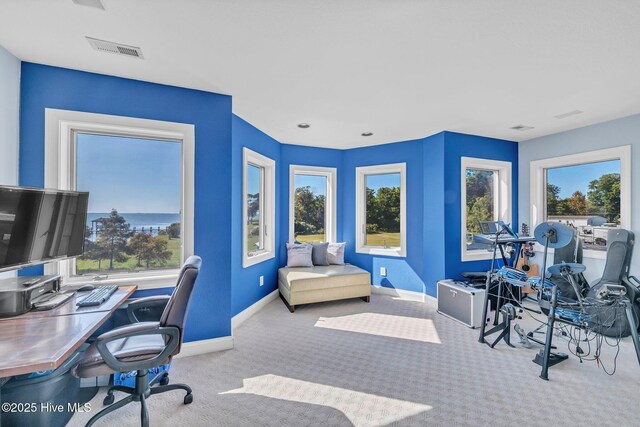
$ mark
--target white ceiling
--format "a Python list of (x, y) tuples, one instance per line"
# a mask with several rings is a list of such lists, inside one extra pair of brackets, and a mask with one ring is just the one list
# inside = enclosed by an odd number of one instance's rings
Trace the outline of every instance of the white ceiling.
[[(283, 143), (343, 148), (386, 143), (423, 137), (446, 130), (520, 141), (633, 114), (640, 113), (640, 1), (634, 0), (313, 0), (103, 0), (106, 11), (76, 5), (70, 0), (0, 0), (0, 44), (22, 60), (234, 95), (233, 112)], [(146, 59), (141, 60), (93, 51), (84, 36), (93, 37), (141, 47)], [(552, 116), (580, 109), (585, 113), (560, 120)], [(508, 128), (520, 124), (536, 127), (522, 133)], [(312, 124), (309, 129), (296, 128), (301, 121)], [(365, 130), (375, 133), (370, 138), (359, 135)]]

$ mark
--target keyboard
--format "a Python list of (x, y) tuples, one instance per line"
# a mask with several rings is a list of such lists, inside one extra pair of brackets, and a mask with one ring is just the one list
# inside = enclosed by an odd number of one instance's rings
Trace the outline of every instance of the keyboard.
[[(532, 236), (522, 236), (514, 237), (510, 235), (503, 235), (498, 238), (497, 243), (501, 244), (508, 243), (525, 243), (537, 240)], [(496, 243), (496, 236), (491, 234), (487, 235), (483, 234), (474, 235), (474, 241), (478, 243), (487, 244), (492, 244)]]
[(104, 286), (101, 286), (91, 291), (89, 295), (85, 298), (77, 302), (76, 305), (79, 307), (86, 307), (99, 306), (105, 302), (117, 291), (118, 287), (117, 285), (108, 285)]

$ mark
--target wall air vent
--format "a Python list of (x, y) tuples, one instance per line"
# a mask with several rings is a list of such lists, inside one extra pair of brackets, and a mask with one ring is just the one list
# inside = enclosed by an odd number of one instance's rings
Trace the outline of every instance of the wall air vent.
[(521, 131), (527, 131), (535, 128), (531, 126), (521, 125), (522, 124), (515, 126), (514, 126), (509, 129), (511, 129)]
[(89, 37), (86, 37), (90, 45), (96, 50), (102, 52), (106, 52), (126, 56), (139, 58), (144, 59), (141, 48), (107, 41), (97, 39)]

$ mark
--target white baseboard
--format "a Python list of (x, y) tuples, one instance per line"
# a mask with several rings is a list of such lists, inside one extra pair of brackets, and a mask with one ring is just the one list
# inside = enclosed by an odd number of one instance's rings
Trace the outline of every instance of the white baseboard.
[(224, 337), (188, 342), (183, 342), (180, 353), (175, 357), (178, 358), (193, 356), (208, 353), (232, 349), (233, 347), (233, 336), (224, 336)]
[[(223, 337), (182, 343), (181, 352), (175, 357), (178, 358), (193, 356), (208, 353), (232, 349), (234, 346), (233, 336), (227, 336)], [(232, 331), (260, 310), (269, 303), (278, 298), (278, 291), (277, 289), (238, 314), (231, 319), (231, 325)]]
[(436, 297), (419, 292), (405, 290), (372, 285), (372, 292), (374, 293), (392, 296), (413, 301), (426, 302), (431, 302), (436, 303), (437, 301)]
[(232, 332), (243, 323), (259, 311), (269, 303), (274, 300), (278, 298), (278, 291), (277, 289), (272, 292), (236, 315), (231, 319), (231, 326)]

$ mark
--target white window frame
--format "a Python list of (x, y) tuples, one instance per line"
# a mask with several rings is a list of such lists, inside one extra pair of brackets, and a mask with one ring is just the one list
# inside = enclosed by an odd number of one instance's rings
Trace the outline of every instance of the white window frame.
[[(260, 263), (275, 257), (275, 169), (276, 165), (274, 160), (249, 149), (243, 146), (243, 177), (242, 210), (242, 234), (243, 268)], [(248, 256), (247, 238), (247, 223), (248, 219), (247, 214), (247, 166), (250, 164), (261, 167), (264, 171), (261, 196), (262, 200), (260, 201), (261, 207), (260, 215), (263, 220), (263, 228), (259, 231), (263, 236), (263, 250), (252, 256)]]
[(498, 174), (498, 179), (494, 179), (494, 220), (501, 220), (508, 224), (512, 222), (512, 162), (479, 158), (461, 157), (461, 202), (460, 206), (461, 216), (461, 260), (464, 262), (491, 259), (492, 254), (485, 250), (475, 250), (471, 251), (467, 250), (466, 239), (467, 205), (466, 188), (466, 173), (467, 169), (475, 169), (491, 171)]
[[(621, 186), (620, 191), (621, 204), (620, 219), (620, 228), (631, 229), (631, 146), (627, 145), (604, 149), (584, 152), (563, 156), (537, 160), (530, 162), (530, 187), (531, 200), (530, 221), (532, 230), (546, 218), (546, 169), (563, 167), (616, 160), (620, 161)], [(584, 249), (583, 258), (606, 259), (606, 251)], [(537, 244), (535, 250), (542, 251), (543, 247)], [(553, 253), (552, 248), (548, 252)]]
[(295, 175), (300, 175), (321, 176), (326, 178), (325, 217), (325, 236), (328, 242), (336, 242), (337, 216), (337, 168), (297, 165), (290, 165), (289, 188), (289, 242), (295, 241), (295, 208)]
[[(366, 254), (399, 257), (406, 257), (406, 163), (396, 163), (371, 166), (356, 167), (356, 252)], [(401, 239), (400, 247), (395, 247), (385, 248), (381, 246), (375, 246), (365, 245), (366, 239), (366, 175), (394, 174), (400, 173), (400, 241)]]
[[(76, 153), (75, 146), (77, 133), (84, 133), (123, 136), (139, 138), (174, 141), (182, 145), (182, 183), (181, 220), (182, 240), (181, 257), (182, 261), (194, 253), (194, 169), (195, 125), (110, 115), (46, 108), (45, 113), (45, 187), (66, 190), (75, 190)], [(179, 268), (132, 273), (118, 273), (110, 276), (97, 275), (93, 280), (98, 283), (135, 283), (139, 289), (150, 289), (176, 286)], [(67, 284), (87, 283), (87, 276), (73, 276), (75, 269), (75, 258), (48, 263), (44, 267), (45, 274), (61, 274)]]

